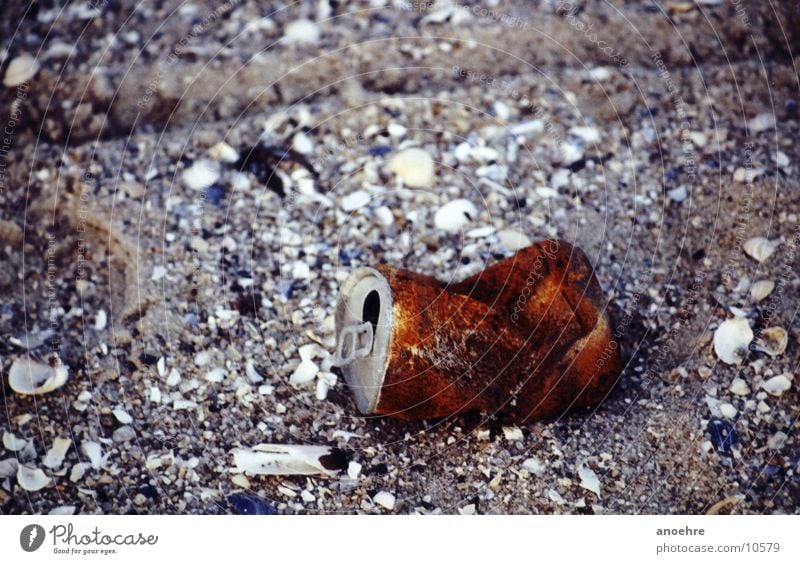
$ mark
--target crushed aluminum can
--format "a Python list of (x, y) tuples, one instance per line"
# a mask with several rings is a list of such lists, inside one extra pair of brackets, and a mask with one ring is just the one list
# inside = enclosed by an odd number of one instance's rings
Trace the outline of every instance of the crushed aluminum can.
[(336, 309), (337, 350), (335, 356), (360, 412), (409, 419), (439, 418), (467, 411), (478, 411), (494, 415), (503, 420), (520, 423), (559, 416), (570, 410), (595, 407), (605, 398), (620, 376), (620, 351), (612, 331), (607, 302), (585, 253), (562, 240), (547, 240), (535, 244), (459, 283), (445, 283), (434, 278), (385, 265), (355, 270), (343, 283)]

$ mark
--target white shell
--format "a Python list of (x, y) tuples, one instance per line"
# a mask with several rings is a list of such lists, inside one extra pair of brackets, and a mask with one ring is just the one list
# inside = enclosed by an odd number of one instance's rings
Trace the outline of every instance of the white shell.
[(332, 476), (338, 474), (339, 470), (326, 468), (319, 459), (333, 453), (330, 447), (307, 445), (260, 444), (250, 449), (232, 449), (235, 466), (235, 472), (239, 473), (265, 475), (310, 475), (321, 474)]
[(76, 510), (76, 506), (72, 505), (63, 505), (61, 506), (57, 506), (51, 509), (48, 513), (50, 515), (73, 515)]
[(289, 383), (294, 387), (299, 387), (311, 382), (319, 371), (317, 364), (310, 360), (302, 360), (290, 377)]
[(457, 199), (449, 202), (437, 210), (434, 217), (434, 221), (435, 227), (444, 231), (452, 233), (458, 232), (472, 220), (478, 216), (478, 211), (475, 205), (471, 201), (464, 199)]
[(92, 441), (86, 441), (81, 446), (81, 450), (89, 460), (92, 468), (97, 469), (101, 468), (105, 463), (109, 455), (103, 456), (102, 447), (100, 443)]
[(729, 388), (732, 393), (739, 396), (745, 396), (750, 395), (751, 391), (745, 380), (739, 378), (734, 379)]
[(16, 87), (30, 80), (39, 70), (39, 64), (35, 58), (28, 54), (23, 54), (13, 59), (8, 66), (3, 81), (4, 86), (9, 87)]
[(4, 448), (7, 450), (15, 452), (19, 451), (25, 448), (28, 443), (28, 441), (24, 439), (20, 439), (10, 432), (4, 431), (2, 440)]
[(209, 148), (208, 153), (211, 158), (218, 161), (229, 163), (234, 163), (239, 160), (240, 156), (237, 150), (222, 140)]
[(763, 300), (771, 294), (775, 287), (775, 282), (771, 280), (762, 280), (754, 283), (750, 290), (751, 299), (755, 302), (759, 302)]
[(761, 383), (761, 387), (768, 393), (775, 396), (779, 396), (791, 388), (791, 380), (784, 375), (777, 375)]
[(287, 44), (302, 45), (310, 45), (315, 44), (319, 41), (321, 32), (319, 26), (309, 19), (299, 19), (289, 23), (284, 30), (283, 42)]
[(600, 487), (601, 487), (599, 479), (593, 470), (584, 464), (581, 464), (578, 468), (578, 475), (581, 480), (580, 487), (596, 494), (600, 498)]
[(725, 321), (718, 327), (714, 335), (714, 350), (717, 356), (724, 362), (728, 364), (739, 364), (743, 361), (747, 354), (747, 349), (754, 337), (753, 333), (746, 318), (741, 317), (737, 317)]
[(510, 251), (516, 251), (531, 245), (532, 243), (529, 237), (520, 231), (513, 229), (506, 229), (498, 232), (497, 235), (500, 241), (500, 243)]
[(785, 352), (788, 344), (788, 334), (786, 330), (781, 327), (770, 327), (762, 331), (756, 342), (755, 348), (766, 353), (771, 357), (775, 357)]
[(133, 418), (122, 408), (117, 408), (112, 411), (115, 418), (123, 425), (127, 425), (133, 422)]
[(37, 362), (28, 358), (20, 358), (14, 362), (9, 373), (9, 384), (14, 391), (21, 394), (32, 395), (44, 394), (52, 391), (60, 387), (68, 380), (68, 370), (66, 366), (60, 365), (53, 367), (47, 364)]
[(388, 165), (388, 169), (399, 177), (406, 186), (419, 188), (432, 186), (435, 178), (435, 168), (433, 159), (427, 151), (419, 148), (409, 148), (395, 155), (390, 161)]
[(746, 241), (743, 246), (746, 253), (760, 263), (765, 262), (776, 250), (780, 243), (777, 241), (771, 241), (763, 237), (753, 237)]
[(394, 509), (396, 499), (394, 495), (388, 492), (384, 491), (379, 491), (373, 498), (373, 502), (378, 505), (388, 510)]
[(341, 203), (342, 210), (346, 212), (354, 211), (367, 205), (371, 199), (371, 195), (367, 192), (363, 190), (357, 190), (342, 198)]
[(21, 488), (27, 491), (38, 491), (44, 488), (51, 482), (51, 478), (46, 475), (41, 469), (34, 468), (24, 465), (20, 465), (17, 471), (17, 482)]
[(43, 465), (48, 468), (54, 470), (60, 468), (67, 453), (72, 443), (71, 439), (65, 438), (56, 438), (53, 443), (53, 446), (47, 451), (43, 461)]

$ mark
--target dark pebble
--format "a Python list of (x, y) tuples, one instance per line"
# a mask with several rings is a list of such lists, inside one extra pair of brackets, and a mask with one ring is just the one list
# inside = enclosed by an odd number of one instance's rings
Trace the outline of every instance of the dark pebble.
[(212, 204), (218, 206), (222, 201), (226, 194), (225, 188), (216, 184), (214, 184), (205, 189), (205, 199)]
[(277, 512), (273, 505), (260, 498), (250, 494), (236, 493), (227, 497), (227, 501), (235, 513), (241, 515), (275, 515)]
[(708, 424), (708, 429), (712, 443), (716, 449), (726, 452), (730, 452), (731, 447), (739, 442), (738, 435), (729, 423), (717, 420), (713, 420)]
[(369, 153), (371, 156), (380, 157), (385, 155), (391, 152), (392, 148), (388, 146), (384, 145), (378, 145), (370, 148)]

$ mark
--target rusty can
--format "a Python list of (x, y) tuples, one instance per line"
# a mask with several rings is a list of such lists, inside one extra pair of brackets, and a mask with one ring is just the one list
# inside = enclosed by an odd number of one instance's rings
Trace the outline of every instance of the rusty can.
[(546, 240), (528, 247), (461, 282), (448, 284), (431, 277), (384, 265), (356, 269), (343, 284), (336, 308), (337, 362), (361, 412), (410, 419), (438, 418), (468, 411), (478, 411), (496, 415), (503, 420), (523, 423), (538, 419), (556, 417), (570, 410), (596, 406), (604, 399), (620, 375), (620, 357), (607, 312), (607, 302), (584, 252), (561, 240)]

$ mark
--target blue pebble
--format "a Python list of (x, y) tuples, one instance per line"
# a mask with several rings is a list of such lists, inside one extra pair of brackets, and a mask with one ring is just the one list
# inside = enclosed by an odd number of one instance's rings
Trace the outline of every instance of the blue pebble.
[(291, 299), (293, 294), (294, 288), (294, 280), (282, 279), (277, 285), (277, 290), (283, 297), (287, 299)]
[(712, 443), (715, 448), (724, 452), (729, 452), (732, 446), (739, 442), (738, 435), (729, 423), (717, 420), (713, 420), (708, 424), (708, 429)]
[(241, 515), (275, 515), (277, 512), (273, 506), (261, 498), (247, 494), (236, 493), (227, 497), (228, 502), (235, 513)]
[(392, 148), (388, 146), (384, 145), (378, 145), (370, 148), (369, 153), (371, 156), (380, 157), (385, 155), (391, 152)]
[(225, 188), (217, 184), (213, 184), (206, 189), (204, 194), (207, 201), (214, 205), (219, 205), (222, 201), (225, 196), (226, 192)]

